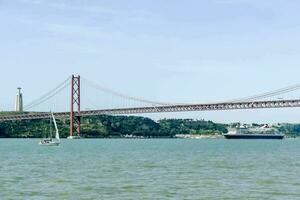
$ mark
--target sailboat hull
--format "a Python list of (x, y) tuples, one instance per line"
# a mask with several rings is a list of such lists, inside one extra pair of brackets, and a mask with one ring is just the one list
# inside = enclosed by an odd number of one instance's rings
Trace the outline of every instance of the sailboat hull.
[(46, 143), (48, 144), (43, 143), (39, 143), (39, 145), (44, 146), (59, 146), (60, 143)]
[(44, 146), (59, 146), (60, 142), (59, 141), (55, 141), (51, 140), (53, 141), (45, 140), (43, 140), (39, 142), (39, 145)]

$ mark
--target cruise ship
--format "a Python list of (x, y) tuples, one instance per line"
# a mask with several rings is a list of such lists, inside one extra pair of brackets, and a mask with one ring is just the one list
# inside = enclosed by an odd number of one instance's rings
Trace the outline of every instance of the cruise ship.
[(241, 126), (234, 131), (229, 132), (228, 134), (224, 134), (224, 137), (227, 139), (283, 139), (285, 135), (272, 128), (267, 125), (257, 128), (249, 128), (245, 125), (244, 125), (242, 126)]

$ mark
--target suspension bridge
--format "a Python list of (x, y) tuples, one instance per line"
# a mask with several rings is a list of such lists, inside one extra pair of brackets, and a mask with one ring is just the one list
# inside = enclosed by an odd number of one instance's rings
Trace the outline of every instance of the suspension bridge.
[[(174, 112), (208, 111), (226, 110), (249, 109), (283, 108), (292, 107), (300, 107), (300, 99), (294, 99), (286, 100), (282, 99), (278, 100), (261, 100), (263, 99), (273, 97), (298, 90), (300, 89), (300, 84), (295, 85), (273, 91), (245, 98), (221, 102), (209, 103), (202, 104), (182, 103), (159, 102), (135, 97), (123, 94), (107, 88), (79, 76), (72, 75), (53, 89), (35, 100), (31, 102), (24, 107), (25, 112), (3, 115), (0, 116), (0, 122), (19, 120), (45, 119), (49, 117), (49, 112), (38, 111), (34, 110), (39, 106), (51, 100), (55, 99), (55, 97), (61, 93), (65, 94), (68, 90), (69, 104), (69, 111), (55, 112), (54, 115), (58, 118), (69, 118), (70, 122), (70, 136), (76, 135), (80, 136), (81, 124), (81, 118), (85, 116), (106, 115), (117, 115), (134, 114), (151, 113)], [(120, 105), (115, 107), (99, 109), (85, 109), (81, 110), (82, 102), (82, 79), (86, 85), (96, 90), (127, 101), (139, 103), (139, 106), (126, 105), (128, 106)], [(93, 96), (98, 96), (97, 94)]]

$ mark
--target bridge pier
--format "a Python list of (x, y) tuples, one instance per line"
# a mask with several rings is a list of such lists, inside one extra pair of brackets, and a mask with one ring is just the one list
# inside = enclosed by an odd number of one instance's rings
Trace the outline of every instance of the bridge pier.
[(70, 120), (70, 138), (73, 138), (74, 136), (74, 131), (76, 131), (75, 133), (79, 138), (80, 136), (81, 126), (80, 99), (80, 76), (76, 76), (72, 75), (71, 84), (71, 101)]

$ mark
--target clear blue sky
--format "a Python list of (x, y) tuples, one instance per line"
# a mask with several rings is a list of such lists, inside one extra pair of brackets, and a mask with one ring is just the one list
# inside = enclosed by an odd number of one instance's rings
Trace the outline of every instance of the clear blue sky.
[[(122, 93), (154, 100), (172, 102), (203, 102), (224, 100), (247, 96), (275, 89), (300, 82), (300, 1), (292, 0), (185, 0), (88, 0), (0, 0), (0, 57), (1, 83), (0, 110), (12, 109), (17, 86), (22, 86), (26, 103), (41, 95), (44, 90), (49, 90), (73, 73), (79, 74)], [(232, 121), (285, 122), (300, 122), (300, 109), (277, 110), (208, 112), (150, 115), (155, 118), (164, 117), (185, 117), (204, 118), (224, 122)], [(300, 97), (300, 91), (287, 97)]]

